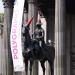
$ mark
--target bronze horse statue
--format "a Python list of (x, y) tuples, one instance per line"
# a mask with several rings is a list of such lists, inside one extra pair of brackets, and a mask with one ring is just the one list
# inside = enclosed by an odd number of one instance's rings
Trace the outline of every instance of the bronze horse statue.
[(37, 41), (31, 39), (29, 32), (29, 25), (27, 25), (26, 27), (25, 25), (25, 29), (23, 35), (25, 38), (24, 47), (25, 45), (25, 51), (24, 49), (23, 54), (25, 66), (26, 75), (27, 75), (28, 67), (28, 59), (30, 62), (30, 75), (32, 74), (32, 67), (34, 60), (39, 60), (40, 61), (43, 72), (43, 75), (45, 75), (45, 64), (44, 66), (45, 61), (48, 61), (50, 66), (51, 71), (51, 75), (54, 75), (54, 62), (55, 54), (55, 50), (54, 46), (49, 46), (44, 43), (42, 47), (40, 47)]

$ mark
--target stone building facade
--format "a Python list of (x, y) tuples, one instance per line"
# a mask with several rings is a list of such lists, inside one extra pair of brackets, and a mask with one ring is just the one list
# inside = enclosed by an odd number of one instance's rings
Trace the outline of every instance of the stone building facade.
[[(75, 75), (75, 50), (74, 52), (75, 46), (75, 38), (74, 40), (75, 34), (74, 36), (75, 28), (75, 20), (74, 22), (75, 18), (75, 1), (73, 0), (25, 0), (25, 5), (24, 16), (24, 20), (31, 18), (33, 15), (34, 17), (31, 28), (31, 32), (33, 32), (35, 28), (35, 25), (37, 20), (36, 17), (37, 19), (37, 14), (39, 10), (42, 12), (46, 20), (47, 24), (46, 30), (47, 30), (46, 42), (50, 39), (55, 42), (55, 54), (54, 75)], [(3, 51), (4, 56), (0, 56), (3, 57), (3, 62), (2, 64), (4, 65), (2, 69), (2, 75), (24, 75), (24, 73), (14, 73), (13, 69), (13, 65), (12, 60), (10, 46), (10, 39), (9, 41), (11, 25), (12, 17), (13, 12), (14, 0), (3, 0), (4, 6), (4, 28), (3, 33), (4, 31), (3, 37), (4, 47), (2, 51)], [(33, 71), (33, 75), (38, 74), (38, 70), (37, 72), (38, 67), (36, 66), (37, 62), (35, 62), (34, 67), (36, 69), (32, 69), (36, 71)], [(47, 75), (49, 75), (49, 71), (47, 69)]]

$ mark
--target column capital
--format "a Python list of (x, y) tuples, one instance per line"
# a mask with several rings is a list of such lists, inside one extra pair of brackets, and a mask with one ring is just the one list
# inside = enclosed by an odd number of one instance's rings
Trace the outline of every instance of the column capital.
[(28, 13), (28, 12), (26, 8), (24, 8), (24, 13)]
[(36, 0), (28, 0), (28, 3), (36, 3), (38, 1)]
[(3, 0), (4, 9), (5, 8), (13, 8), (14, 2), (15, 1), (7, 0)]

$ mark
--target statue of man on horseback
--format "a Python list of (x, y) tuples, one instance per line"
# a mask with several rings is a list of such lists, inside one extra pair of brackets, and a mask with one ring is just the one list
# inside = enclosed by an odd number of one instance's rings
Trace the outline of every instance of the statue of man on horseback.
[[(39, 60), (41, 64), (41, 66), (43, 70), (43, 75), (45, 75), (45, 64), (44, 66), (45, 61), (49, 60), (48, 61), (51, 69), (51, 75), (54, 75), (54, 64), (55, 50), (54, 46), (46, 46), (48, 45), (44, 43), (44, 30), (41, 28), (41, 25), (38, 25), (37, 28), (36, 28), (34, 33), (33, 36), (35, 40), (31, 39), (29, 31), (29, 26), (32, 20), (32, 18), (25, 27), (24, 33), (23, 34), (25, 38), (25, 44), (24, 42), (25, 50), (24, 49), (23, 54), (25, 65), (26, 75), (27, 75), (28, 65), (28, 59), (30, 62), (30, 75), (33, 73), (31, 73), (32, 71), (32, 66), (35, 60)], [(35, 52), (36, 50), (36, 54)], [(43, 45), (44, 44), (44, 47)]]

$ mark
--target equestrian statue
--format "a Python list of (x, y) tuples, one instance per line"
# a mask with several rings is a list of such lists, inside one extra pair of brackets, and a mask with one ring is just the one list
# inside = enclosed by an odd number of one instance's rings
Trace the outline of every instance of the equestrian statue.
[(43, 75), (45, 75), (45, 61), (48, 61), (50, 66), (51, 71), (51, 75), (54, 75), (54, 62), (55, 54), (55, 50), (54, 46), (45, 44), (44, 39), (44, 31), (41, 27), (41, 23), (36, 24), (37, 28), (35, 30), (33, 34), (32, 32), (32, 35), (33, 39), (31, 39), (29, 31), (30, 29), (30, 24), (33, 18), (27, 23), (27, 25), (25, 27), (23, 35), (25, 38), (24, 45), (24, 49), (22, 53), (23, 53), (23, 55), (25, 66), (26, 75), (27, 75), (28, 67), (28, 59), (30, 62), (30, 75), (32, 75), (32, 67), (35, 60), (36, 60), (40, 61), (43, 72)]

